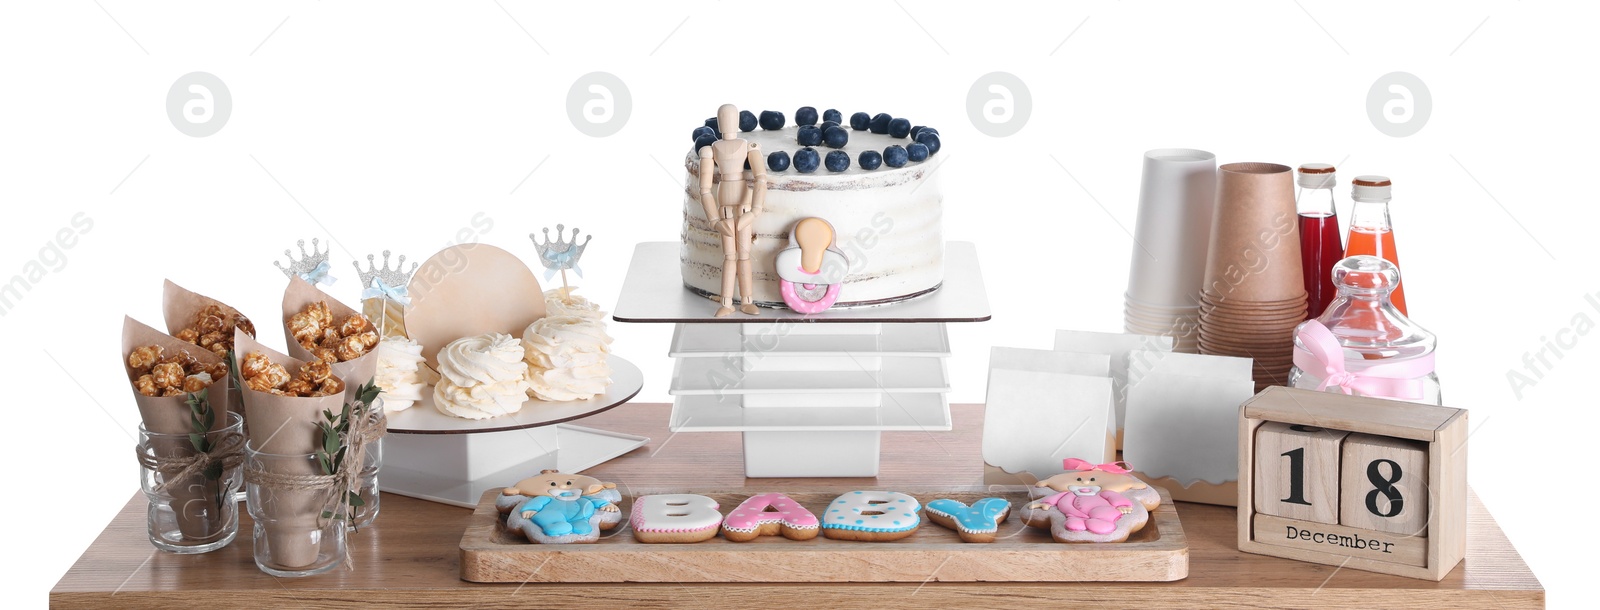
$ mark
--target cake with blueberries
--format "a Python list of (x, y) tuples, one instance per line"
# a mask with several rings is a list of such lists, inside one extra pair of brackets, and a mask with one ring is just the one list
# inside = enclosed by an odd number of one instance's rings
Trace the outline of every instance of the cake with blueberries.
[[(738, 136), (759, 147), (766, 161), (768, 187), (763, 211), (754, 225), (753, 261), (756, 304), (765, 307), (784, 307), (773, 260), (788, 244), (790, 231), (801, 218), (816, 217), (829, 221), (836, 230), (837, 247), (847, 255), (852, 265), (835, 307), (878, 305), (911, 299), (937, 290), (943, 280), (942, 196), (933, 175), (941, 145), (938, 130), (884, 113), (874, 114), (802, 107), (788, 118), (783, 111), (741, 112)], [(700, 150), (721, 136), (715, 117), (693, 130), (694, 144), (684, 159), (687, 172), (682, 230), (681, 271), (685, 287), (694, 292), (719, 300), (724, 256), (721, 236), (708, 222), (700, 197)]]

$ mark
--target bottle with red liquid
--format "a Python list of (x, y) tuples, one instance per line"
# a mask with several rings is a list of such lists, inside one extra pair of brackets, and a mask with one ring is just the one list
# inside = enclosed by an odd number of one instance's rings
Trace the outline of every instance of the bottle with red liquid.
[[(1354, 201), (1345, 256), (1367, 255), (1376, 256), (1388, 261), (1399, 268), (1400, 264), (1395, 245), (1395, 239), (1389, 212), (1392, 182), (1388, 177), (1374, 175), (1364, 175), (1355, 177), (1352, 183), (1352, 196)], [(1392, 304), (1403, 314), (1409, 315), (1404, 295), (1404, 285), (1402, 281), (1397, 283), (1390, 297)]]
[(1334, 165), (1320, 163), (1300, 165), (1297, 172), (1297, 203), (1304, 283), (1308, 297), (1307, 320), (1319, 317), (1337, 295), (1337, 289), (1333, 281), (1332, 272), (1334, 265), (1345, 256), (1341, 239), (1342, 235), (1334, 200), (1336, 174)]

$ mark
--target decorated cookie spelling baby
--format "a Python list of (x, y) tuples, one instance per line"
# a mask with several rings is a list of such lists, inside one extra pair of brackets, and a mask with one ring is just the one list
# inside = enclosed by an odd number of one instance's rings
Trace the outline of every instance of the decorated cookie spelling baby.
[(999, 524), (1005, 521), (1010, 512), (1010, 503), (1002, 498), (992, 497), (978, 500), (969, 506), (962, 502), (952, 499), (937, 499), (929, 502), (924, 511), (932, 522), (955, 531), (963, 542), (986, 543), (993, 542), (998, 534)]
[(591, 477), (560, 473), (555, 470), (544, 470), (538, 476), (523, 480), (503, 490), (496, 502), (497, 510), (507, 515), (506, 526), (509, 530), (521, 532), (530, 542), (545, 544), (590, 543), (597, 541), (601, 530), (609, 530), (621, 522), (621, 512), (615, 503), (621, 499), (613, 483), (604, 483)]
[(1149, 518), (1149, 510), (1159, 505), (1159, 495), (1142, 481), (1130, 474), (1131, 469), (1122, 463), (1095, 464), (1076, 458), (1064, 459), (1065, 472), (1039, 482), (1036, 486), (1058, 492), (1027, 504), (1026, 523), (1031, 527), (1049, 528), (1056, 542), (1121, 542), (1144, 527)]
[(753, 540), (761, 536), (774, 536), (779, 535), (792, 540), (811, 540), (819, 534), (819, 521), (815, 515), (788, 496), (781, 493), (764, 493), (750, 497), (729, 513), (722, 523), (722, 535), (728, 540), (738, 542)]
[(716, 536), (723, 520), (719, 504), (711, 498), (696, 494), (662, 494), (637, 497), (633, 503), (630, 526), (637, 541), (647, 543), (695, 543), (705, 541)]
[(914, 497), (902, 493), (882, 491), (852, 491), (838, 497), (829, 505), (822, 517), (822, 533), (827, 538), (837, 540), (876, 541), (889, 541), (901, 539), (914, 534), (920, 525), (920, 505)]

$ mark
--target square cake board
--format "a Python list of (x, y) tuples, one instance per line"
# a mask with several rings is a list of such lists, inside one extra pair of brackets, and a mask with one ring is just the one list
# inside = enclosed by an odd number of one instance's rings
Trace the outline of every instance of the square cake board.
[[(543, 545), (530, 543), (518, 532), (507, 531), (494, 502), (499, 490), (488, 491), (473, 514), (460, 543), (461, 579), (472, 582), (559, 583), (601, 582), (720, 583), (865, 582), (1169, 582), (1188, 577), (1188, 545), (1176, 507), (1165, 490), (1159, 489), (1163, 502), (1143, 529), (1122, 543), (1076, 544), (1054, 542), (1047, 530), (1023, 526), (1022, 516), (1028, 497), (1025, 492), (935, 492), (911, 494), (923, 504), (938, 498), (953, 498), (969, 504), (984, 497), (1005, 497), (1013, 506), (993, 543), (963, 543), (955, 532), (929, 521), (924, 510), (922, 524), (913, 535), (893, 542), (863, 542), (826, 539), (822, 534), (811, 540), (799, 541), (768, 535), (746, 542), (732, 542), (720, 536), (695, 544), (652, 544), (637, 542), (625, 521), (592, 544)], [(791, 493), (787, 494), (818, 515), (841, 491)], [(700, 493), (716, 500), (725, 515), (752, 493)], [(624, 515), (630, 514), (632, 497), (625, 497), (621, 507)]]
[(762, 309), (759, 316), (737, 315), (715, 318), (716, 302), (685, 289), (680, 271), (679, 242), (643, 242), (637, 245), (612, 315), (617, 322), (628, 323), (729, 324), (780, 323), (955, 323), (988, 321), (991, 316), (987, 294), (975, 246), (972, 242), (946, 241), (943, 285), (931, 293), (901, 302), (874, 306), (830, 309), (818, 314), (801, 314), (788, 309)]

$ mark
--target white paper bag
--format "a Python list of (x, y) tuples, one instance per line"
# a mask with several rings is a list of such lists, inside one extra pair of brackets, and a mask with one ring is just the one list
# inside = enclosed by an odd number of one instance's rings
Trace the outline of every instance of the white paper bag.
[(1157, 374), (1145, 376), (1129, 388), (1123, 446), (1123, 459), (1139, 471), (1153, 477), (1171, 477), (1186, 487), (1198, 481), (1219, 484), (1238, 480), (1238, 416), (1240, 405), (1254, 395), (1254, 381), (1247, 375), (1242, 378)]
[(1112, 380), (1116, 414), (1116, 429), (1124, 429), (1126, 420), (1126, 386), (1128, 379), (1128, 353), (1135, 350), (1150, 350), (1170, 352), (1173, 348), (1173, 337), (1152, 336), (1067, 330), (1057, 330), (1053, 349), (1060, 351), (1109, 355), (1110, 359), (1109, 373)]
[(1011, 473), (1028, 472), (1041, 479), (1062, 471), (1063, 458), (1077, 457), (1093, 461), (1114, 461), (1115, 442), (1111, 407), (1111, 382), (1110, 378), (1055, 372), (1027, 371), (996, 368), (990, 370), (983, 438), (983, 455), (985, 462)]

